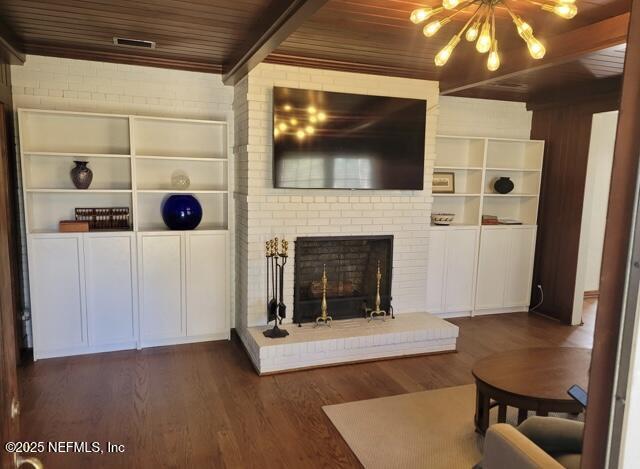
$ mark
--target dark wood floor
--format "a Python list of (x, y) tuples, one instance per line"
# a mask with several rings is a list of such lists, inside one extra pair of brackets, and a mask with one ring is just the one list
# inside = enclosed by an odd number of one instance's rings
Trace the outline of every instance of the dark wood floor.
[(105, 446), (107, 441), (125, 445), (125, 454), (41, 454), (46, 469), (110, 467), (116, 468), (259, 467), (360, 467), (359, 463), (320, 408), (324, 405), (472, 383), (471, 368), (474, 361), (493, 352), (535, 346), (591, 346), (595, 313), (594, 303), (589, 303), (585, 311), (585, 326), (567, 327), (541, 317), (522, 313), (451, 320), (462, 328), (457, 353), (409, 358), (344, 366), (262, 377), (256, 375), (239, 341), (207, 343), (40, 361), (21, 370), (23, 441), (98, 441)]

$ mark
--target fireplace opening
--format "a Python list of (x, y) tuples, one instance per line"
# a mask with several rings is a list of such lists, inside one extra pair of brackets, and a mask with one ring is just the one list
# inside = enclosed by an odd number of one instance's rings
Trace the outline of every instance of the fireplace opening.
[(365, 307), (371, 308), (375, 307), (376, 286), (376, 275), (379, 262), (382, 277), (380, 284), (381, 309), (389, 311), (391, 299), (391, 284), (393, 245), (393, 235), (385, 236), (308, 237), (298, 237), (295, 243), (294, 282), (294, 309), (293, 320), (297, 323), (312, 322), (320, 315), (322, 294), (322, 272), (325, 265), (328, 279), (327, 292), (328, 313), (334, 320), (366, 317)]

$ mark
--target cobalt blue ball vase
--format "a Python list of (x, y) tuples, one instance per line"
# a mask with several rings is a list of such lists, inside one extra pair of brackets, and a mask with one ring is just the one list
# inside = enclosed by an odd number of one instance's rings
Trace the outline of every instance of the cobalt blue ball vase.
[(199, 202), (193, 195), (185, 194), (175, 194), (168, 197), (164, 203), (162, 209), (162, 216), (165, 223), (170, 230), (193, 230), (200, 224), (202, 217), (202, 208)]

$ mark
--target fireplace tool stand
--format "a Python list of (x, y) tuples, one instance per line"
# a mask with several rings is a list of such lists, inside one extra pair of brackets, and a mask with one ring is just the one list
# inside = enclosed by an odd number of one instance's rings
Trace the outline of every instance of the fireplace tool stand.
[(376, 290), (375, 305), (375, 309), (366, 309), (367, 315), (367, 320), (370, 321), (379, 318), (384, 321), (386, 320), (387, 312), (381, 309), (380, 284), (382, 276), (380, 266), (380, 262), (378, 259), (377, 266), (377, 272), (376, 277), (377, 285)]
[(326, 300), (327, 286), (328, 282), (326, 272), (326, 265), (323, 265), (322, 286), (321, 315), (316, 318), (314, 327), (319, 327), (317, 326), (323, 325), (331, 327), (332, 317), (328, 315), (327, 310), (327, 298)]
[[(269, 338), (282, 338), (290, 335), (286, 329), (281, 329), (277, 326), (282, 324), (282, 319), (286, 317), (286, 306), (283, 300), (283, 292), (284, 270), (288, 257), (288, 242), (283, 239), (281, 245), (281, 249), (278, 253), (278, 237), (266, 242), (267, 280), (267, 307), (268, 323), (274, 320), (274, 325), (272, 329), (264, 330), (263, 335)], [(270, 287), (272, 296), (269, 300)], [(279, 302), (276, 298), (279, 292)]]

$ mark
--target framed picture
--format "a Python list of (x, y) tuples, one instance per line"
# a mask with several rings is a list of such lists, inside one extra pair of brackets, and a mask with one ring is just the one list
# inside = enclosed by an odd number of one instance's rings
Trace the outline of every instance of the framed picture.
[(434, 172), (432, 186), (432, 193), (455, 193), (455, 174), (452, 172)]

